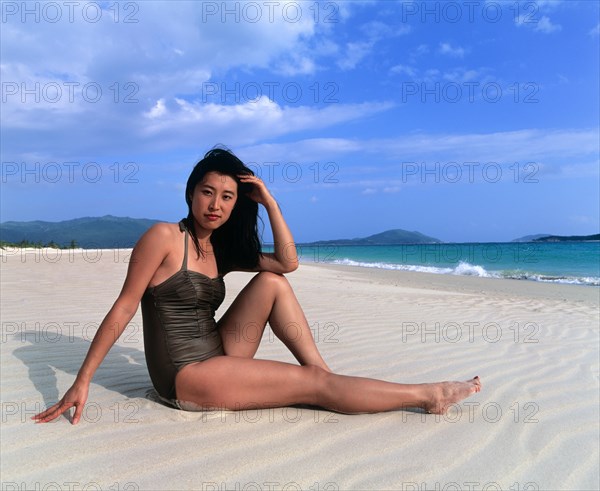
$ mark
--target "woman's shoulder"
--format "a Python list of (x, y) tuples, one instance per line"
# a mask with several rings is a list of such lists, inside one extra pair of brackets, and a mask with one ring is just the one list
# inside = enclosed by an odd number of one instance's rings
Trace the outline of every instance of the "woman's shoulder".
[(161, 222), (157, 222), (150, 227), (141, 237), (138, 242), (159, 242), (164, 243), (182, 236), (181, 235), (182, 231), (180, 227), (179, 223)]
[(183, 231), (180, 224), (183, 222), (174, 223), (170, 222), (157, 222), (151, 226), (148, 230), (153, 232), (155, 234), (179, 234)]

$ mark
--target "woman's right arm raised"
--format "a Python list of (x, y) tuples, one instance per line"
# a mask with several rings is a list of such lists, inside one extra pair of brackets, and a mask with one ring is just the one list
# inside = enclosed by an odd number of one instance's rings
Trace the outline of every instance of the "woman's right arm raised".
[(135, 314), (142, 296), (154, 274), (169, 253), (169, 244), (171, 243), (172, 231), (169, 224), (160, 223), (151, 227), (140, 239), (133, 249), (128, 268), (127, 276), (120, 294), (100, 325), (74, 383), (59, 402), (31, 418), (39, 422), (48, 422), (53, 420), (69, 409), (75, 407), (72, 423), (78, 424), (87, 398), (90, 383), (96, 370)]

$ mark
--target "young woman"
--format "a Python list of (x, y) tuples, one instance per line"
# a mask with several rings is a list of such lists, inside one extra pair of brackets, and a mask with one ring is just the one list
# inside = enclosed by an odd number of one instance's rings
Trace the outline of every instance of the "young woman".
[[(187, 217), (178, 224), (161, 223), (153, 226), (142, 236), (133, 250), (125, 283), (116, 301), (100, 325), (74, 383), (59, 402), (34, 417), (37, 422), (49, 422), (74, 406), (73, 425), (80, 420), (93, 375), (109, 350), (131, 320), (141, 301), (146, 361), (154, 387), (163, 400), (180, 409), (246, 409), (308, 404), (343, 413), (367, 413), (417, 407), (433, 413), (443, 413), (451, 405), (482, 389), (479, 377), (463, 382), (446, 382), (423, 384), (401, 384), (334, 374), (321, 357), (301, 308), (284, 274), (294, 271), (299, 265), (292, 235), (275, 200), (261, 180), (228, 150), (212, 149), (194, 168), (188, 180), (185, 195), (189, 211)], [(267, 321), (275, 334), (290, 350), (301, 365), (254, 359)], [(225, 294), (223, 276), (232, 271), (258, 271), (217, 323), (213, 317)], [(257, 232), (258, 204), (266, 208), (274, 239), (274, 253), (262, 253)], [(300, 329), (286, 329), (292, 324)]]

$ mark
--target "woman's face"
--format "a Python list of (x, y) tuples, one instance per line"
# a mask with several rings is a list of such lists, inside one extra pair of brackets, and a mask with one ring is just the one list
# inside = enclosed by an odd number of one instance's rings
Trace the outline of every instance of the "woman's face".
[(192, 210), (196, 223), (202, 228), (210, 231), (215, 230), (225, 223), (229, 218), (237, 200), (237, 194), (238, 188), (237, 183), (232, 177), (214, 172), (208, 172), (202, 181), (197, 184), (192, 195)]

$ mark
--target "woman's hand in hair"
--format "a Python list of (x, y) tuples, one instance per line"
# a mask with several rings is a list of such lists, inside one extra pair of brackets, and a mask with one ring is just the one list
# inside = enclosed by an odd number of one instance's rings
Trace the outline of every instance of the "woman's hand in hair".
[(246, 194), (249, 198), (258, 203), (266, 207), (271, 204), (276, 204), (275, 200), (269, 191), (264, 183), (261, 179), (254, 175), (239, 175), (238, 177), (242, 183), (252, 185), (252, 190)]
[(252, 200), (263, 205), (267, 211), (273, 235), (274, 245), (274, 252), (262, 254), (256, 271), (269, 271), (281, 274), (294, 271), (298, 266), (298, 259), (293, 237), (278, 205), (261, 179), (253, 175), (239, 175), (240, 181), (245, 185), (252, 184), (252, 190), (246, 194)]

